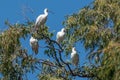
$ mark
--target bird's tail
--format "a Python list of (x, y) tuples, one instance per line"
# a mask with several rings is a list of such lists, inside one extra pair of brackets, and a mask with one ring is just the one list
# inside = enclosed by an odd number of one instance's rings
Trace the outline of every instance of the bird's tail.
[(38, 54), (39, 51), (38, 46), (36, 46), (31, 49), (33, 50), (35, 54)]

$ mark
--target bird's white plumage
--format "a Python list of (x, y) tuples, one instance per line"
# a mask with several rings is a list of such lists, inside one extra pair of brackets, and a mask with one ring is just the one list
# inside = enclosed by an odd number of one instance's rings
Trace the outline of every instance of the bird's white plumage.
[(30, 46), (31, 46), (33, 51), (37, 54), (38, 52), (39, 45), (38, 44), (38, 40), (34, 38), (31, 36), (30, 41)]
[(73, 66), (74, 65), (77, 66), (79, 62), (79, 56), (74, 46), (72, 49), (71, 57)]
[(64, 39), (65, 33), (65, 29), (63, 28), (62, 27), (61, 31), (57, 32), (56, 39), (57, 37), (56, 41), (59, 43), (63, 41)]
[(45, 23), (47, 19), (48, 13), (48, 9), (46, 7), (44, 10), (44, 14), (41, 14), (36, 18), (35, 27), (37, 29), (42, 26), (44, 26)]

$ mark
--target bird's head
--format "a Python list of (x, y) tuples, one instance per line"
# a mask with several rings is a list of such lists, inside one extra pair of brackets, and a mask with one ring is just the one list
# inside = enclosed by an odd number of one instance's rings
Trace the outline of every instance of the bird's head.
[(32, 37), (31, 35), (31, 39), (34, 39), (33, 35)]
[(55, 13), (49, 10), (47, 9), (49, 8), (45, 8), (44, 11), (44, 13), (48, 13), (48, 12), (52, 14), (53, 14)]
[(48, 12), (48, 8), (46, 8), (45, 7), (44, 12)]
[(48, 8), (45, 8), (44, 11), (48, 12)]
[(38, 40), (32, 36), (31, 37), (30, 39), (34, 41), (38, 42)]
[(73, 46), (72, 51), (76, 51), (76, 48), (74, 47)]
[(65, 28), (62, 28), (61, 30), (62, 32), (66, 32)]

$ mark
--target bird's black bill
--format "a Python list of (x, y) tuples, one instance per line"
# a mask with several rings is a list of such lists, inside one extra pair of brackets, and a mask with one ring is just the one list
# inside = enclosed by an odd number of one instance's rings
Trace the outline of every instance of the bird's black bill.
[(49, 13), (54, 14), (56, 14), (54, 12), (50, 11), (49, 12)]

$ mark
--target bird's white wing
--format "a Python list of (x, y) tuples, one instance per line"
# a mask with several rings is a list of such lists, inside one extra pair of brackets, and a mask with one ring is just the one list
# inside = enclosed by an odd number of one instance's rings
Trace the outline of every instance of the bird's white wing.
[(64, 40), (64, 33), (60, 31), (58, 32), (56, 38), (57, 36), (57, 42), (59, 43)]
[(30, 38), (30, 45), (31, 47), (33, 43), (33, 39), (31, 38)]
[(60, 32), (57, 32), (56, 39), (57, 42), (59, 42), (60, 34)]
[(60, 34), (60, 32), (57, 32), (56, 38), (58, 39)]
[(42, 15), (40, 15), (36, 18), (35, 27), (35, 31), (37, 31), (38, 30), (42, 19)]
[(38, 26), (40, 23), (42, 19), (42, 15), (39, 15), (36, 20), (35, 25), (36, 26)]

